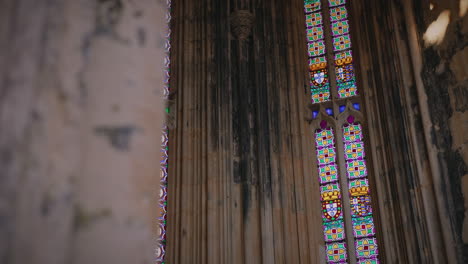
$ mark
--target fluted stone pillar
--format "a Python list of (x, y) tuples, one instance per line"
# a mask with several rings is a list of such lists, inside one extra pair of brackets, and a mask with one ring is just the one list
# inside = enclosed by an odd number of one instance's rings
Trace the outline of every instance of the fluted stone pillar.
[(0, 262), (9, 264), (116, 263), (153, 263), (156, 244), (156, 224), (159, 178), (160, 137), (163, 114), (161, 94), (162, 89), (165, 21), (165, 1), (126, 1), (120, 0), (98, 1), (43, 1), (2, 1), (0, 11), (0, 168)]
[(302, 3), (278, 1), (221, 1), (207, 0), (193, 1), (174, 1), (172, 59), (173, 65), (171, 86), (175, 93), (177, 126), (170, 131), (170, 144), (168, 215), (168, 263), (318, 263), (324, 259), (324, 253), (317, 182), (310, 175), (313, 156), (311, 136), (307, 121), (308, 92), (306, 88), (306, 51), (303, 46), (304, 36), (297, 33), (303, 29)]

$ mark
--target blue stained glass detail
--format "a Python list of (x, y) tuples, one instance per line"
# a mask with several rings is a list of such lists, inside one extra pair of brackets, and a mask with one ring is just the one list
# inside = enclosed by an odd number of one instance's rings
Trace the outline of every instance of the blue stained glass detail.
[(360, 104), (358, 103), (353, 103), (353, 107), (357, 110), (359, 111), (361, 108), (360, 109)]
[(314, 120), (318, 115), (318, 111), (313, 111), (312, 114)]
[(340, 107), (339, 105), (339, 112), (341, 113), (345, 111), (346, 107), (345, 105), (341, 105)]
[(331, 108), (327, 108), (326, 111), (327, 114), (331, 116), (333, 116), (333, 109)]

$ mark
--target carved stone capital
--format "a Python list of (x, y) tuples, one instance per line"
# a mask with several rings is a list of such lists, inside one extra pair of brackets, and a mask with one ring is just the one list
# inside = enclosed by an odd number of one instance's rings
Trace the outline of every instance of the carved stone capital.
[(237, 10), (230, 15), (231, 17), (230, 19), (232, 31), (237, 38), (237, 39), (242, 40), (243, 40), (247, 39), (250, 35), (254, 20), (254, 16), (250, 11), (246, 10)]

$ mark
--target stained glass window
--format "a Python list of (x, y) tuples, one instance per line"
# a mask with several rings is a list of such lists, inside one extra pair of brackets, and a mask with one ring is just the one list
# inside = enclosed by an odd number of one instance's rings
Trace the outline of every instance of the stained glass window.
[[(168, 129), (166, 125), (164, 125), (162, 130), (161, 149), (162, 154), (160, 163), (161, 167), (160, 175), (159, 198), (159, 209), (158, 228), (159, 232), (157, 240), (156, 257), (155, 263), (160, 264), (165, 264), (166, 246), (166, 232), (167, 210), (167, 188), (168, 166)], [(163, 97), (166, 101), (169, 97), (170, 65), (170, 26), (171, 14), (170, 16), (171, 6), (171, 0), (167, 0), (166, 5), (167, 3), (166, 21), (167, 29), (165, 41), (165, 52), (166, 54), (164, 60), (164, 76)], [(169, 107), (164, 110), (169, 113)]]
[[(315, 126), (320, 126), (315, 132), (315, 141), (318, 178), (322, 209), (322, 219), (327, 263), (345, 263), (349, 261), (359, 263), (374, 264), (379, 263), (377, 237), (368, 176), (367, 161), (362, 123), (355, 121), (354, 113), (361, 110), (353, 58), (349, 13), (347, 7), (349, 0), (304, 0), (306, 35), (312, 104), (312, 119), (316, 120)], [(343, 203), (343, 193), (350, 198)], [(332, 65), (327, 64), (328, 60), (333, 61)], [(336, 149), (337, 144), (341, 149)]]
[(320, 191), (322, 204), (322, 214), (324, 235), (326, 244), (326, 254), (328, 262), (343, 262), (347, 260), (347, 252), (345, 240), (345, 230), (342, 209), (341, 193), (337, 168), (336, 162), (335, 141), (335, 137), (333, 128), (327, 126), (326, 122), (322, 121), (321, 126), (323, 127), (315, 132), (315, 139), (319, 172)]
[(310, 78), (310, 86), (312, 97), (312, 102), (317, 103), (327, 101), (330, 99), (330, 88), (328, 74), (326, 54), (326, 45), (324, 39), (324, 31), (322, 11), (320, 0), (305, 0), (304, 8), (306, 16), (306, 32), (308, 49)]

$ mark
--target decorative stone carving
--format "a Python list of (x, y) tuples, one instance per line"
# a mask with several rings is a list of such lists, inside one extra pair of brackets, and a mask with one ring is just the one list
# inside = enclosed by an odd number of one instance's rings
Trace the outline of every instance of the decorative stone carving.
[(231, 19), (230, 19), (232, 30), (232, 31), (236, 37), (240, 40), (244, 40), (248, 38), (250, 36), (252, 27), (254, 20), (254, 16), (250, 11), (246, 10), (237, 10), (231, 14)]

